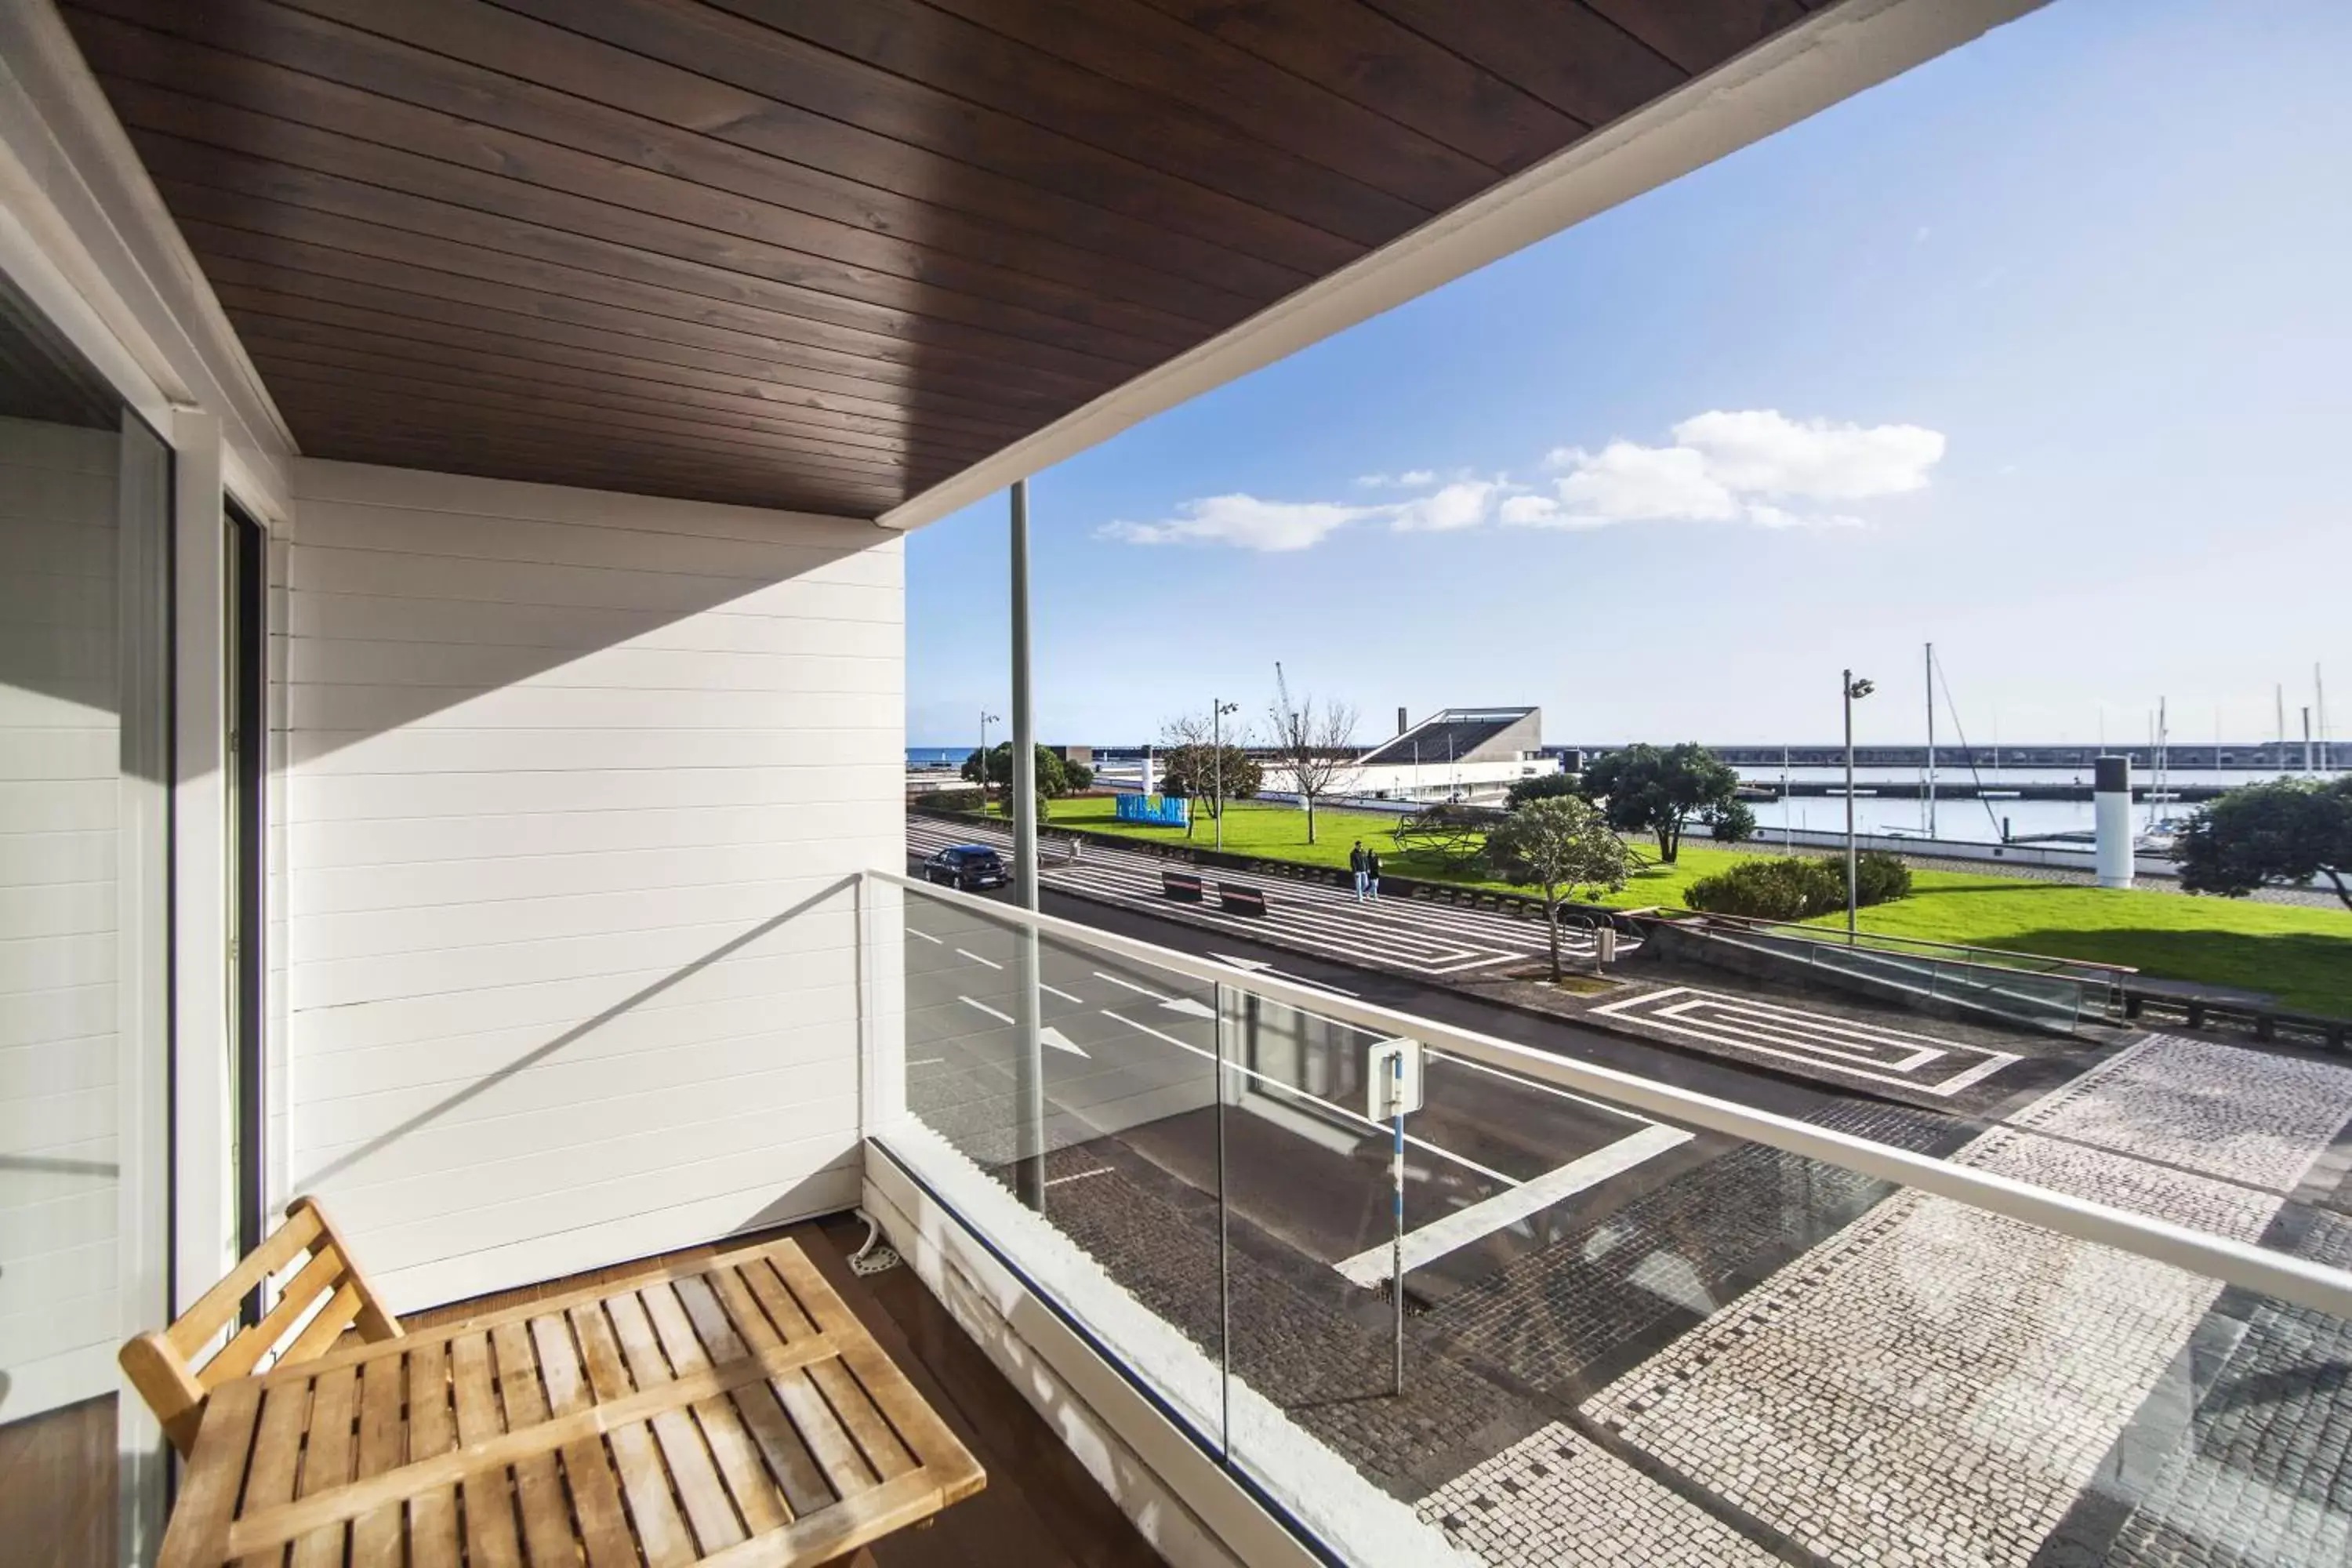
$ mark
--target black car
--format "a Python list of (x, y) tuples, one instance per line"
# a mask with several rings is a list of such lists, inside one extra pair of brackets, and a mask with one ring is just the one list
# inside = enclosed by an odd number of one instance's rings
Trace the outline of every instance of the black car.
[(1010, 878), (997, 850), (982, 845), (966, 845), (941, 849), (922, 862), (920, 871), (925, 880), (971, 891), (1009, 886)]

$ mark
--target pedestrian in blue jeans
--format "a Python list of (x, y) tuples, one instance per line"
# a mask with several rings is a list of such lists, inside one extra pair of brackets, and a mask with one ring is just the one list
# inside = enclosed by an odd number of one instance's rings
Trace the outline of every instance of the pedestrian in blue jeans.
[(1376, 902), (1379, 896), (1381, 869), (1380, 858), (1376, 851), (1368, 849), (1365, 852), (1363, 880), (1370, 899)]
[(1361, 841), (1358, 839), (1351, 849), (1349, 862), (1357, 901), (1363, 902), (1367, 895), (1369, 854)]

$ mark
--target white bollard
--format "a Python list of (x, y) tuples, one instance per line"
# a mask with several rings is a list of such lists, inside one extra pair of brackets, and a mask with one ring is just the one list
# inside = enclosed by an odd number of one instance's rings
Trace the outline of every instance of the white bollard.
[(2127, 756), (2116, 755), (2095, 758), (2095, 867), (2098, 887), (2112, 889), (2130, 889), (2134, 883), (2135, 856), (2131, 821), (2130, 763)]

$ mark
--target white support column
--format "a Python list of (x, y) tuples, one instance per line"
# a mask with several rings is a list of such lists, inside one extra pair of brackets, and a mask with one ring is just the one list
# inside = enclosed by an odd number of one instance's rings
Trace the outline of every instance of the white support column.
[(226, 758), (226, 538), (223, 511), (223, 451), (219, 422), (210, 414), (175, 409), (171, 434), (174, 460), (173, 1037), (173, 1041), (174, 1310), (192, 1301), (235, 1266), (236, 1247), (229, 1016), (231, 970)]
[(2112, 755), (2095, 758), (2095, 863), (2097, 886), (2109, 889), (2130, 889), (2134, 883), (2135, 856), (2131, 821), (2130, 761), (2127, 755)]
[[(1011, 487), (1010, 517), (1011, 684), (1012, 752), (1009, 808), (1013, 819), (1015, 897), (1023, 908), (1034, 912), (1039, 909), (1036, 777), (1029, 604), (1029, 540), (1026, 479)], [(1015, 1112), (1019, 1162), (1015, 1188), (1024, 1205), (1042, 1213), (1045, 1195), (1041, 958), (1039, 939), (1034, 928), (1020, 932), (1021, 982), (1019, 1039), (1017, 1045)]]

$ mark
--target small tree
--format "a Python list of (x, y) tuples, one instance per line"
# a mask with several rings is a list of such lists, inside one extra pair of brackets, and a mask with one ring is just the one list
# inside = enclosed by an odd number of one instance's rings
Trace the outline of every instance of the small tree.
[(1708, 827), (1712, 838), (1717, 843), (1733, 844), (1744, 842), (1754, 837), (1758, 830), (1758, 822), (1752, 810), (1745, 804), (1735, 799), (1707, 807), (1699, 814), (1698, 819)]
[(1542, 892), (1548, 926), (1550, 977), (1556, 982), (1561, 978), (1559, 904), (1584, 887), (1612, 892), (1623, 887), (1631, 868), (1626, 847), (1599, 808), (1586, 801), (1567, 796), (1530, 802), (1512, 810), (1487, 837), (1486, 849), (1496, 868), (1512, 879), (1537, 886)]
[[(1255, 797), (1263, 786), (1263, 766), (1244, 749), (1241, 735), (1214, 730), (1208, 713), (1179, 715), (1163, 725), (1159, 762), (1160, 794), (1207, 802), (1212, 816), (1221, 816), (1224, 801)], [(1198, 815), (1187, 815), (1187, 838), (1192, 836)]]
[(1590, 760), (1581, 781), (1586, 798), (1603, 804), (1610, 825), (1622, 832), (1652, 832), (1657, 837), (1662, 861), (1675, 862), (1686, 822), (1705, 812), (1735, 805), (1738, 774), (1701, 745), (1684, 743), (1663, 749), (1641, 743)]
[[(1004, 788), (1008, 816), (1013, 769), (1013, 745), (1008, 740), (992, 748), (987, 757), (984, 780), (980, 752), (969, 753), (961, 770), (961, 777), (986, 786), (992, 784)], [(1036, 787), (1040, 799), (1060, 796), (1071, 787), (1061, 758), (1040, 743), (1034, 747)]]
[(1580, 775), (1563, 772), (1539, 774), (1521, 779), (1510, 784), (1507, 796), (1507, 805), (1515, 807), (1534, 800), (1582, 795)]
[(1335, 792), (1343, 781), (1360, 773), (1353, 742), (1358, 713), (1351, 705), (1328, 700), (1319, 704), (1311, 693), (1293, 700), (1280, 666), (1276, 664), (1277, 688), (1267, 711), (1277, 764), (1288, 773), (1306, 810), (1307, 844), (1316, 843), (1315, 810), (1318, 800)]
[(2324, 877), (2347, 909), (2352, 907), (2352, 775), (2320, 784), (2298, 780), (2280, 780), (2231, 790), (2193, 816), (2175, 845), (2185, 889), (2240, 898), (2266, 884), (2293, 884)]

